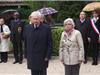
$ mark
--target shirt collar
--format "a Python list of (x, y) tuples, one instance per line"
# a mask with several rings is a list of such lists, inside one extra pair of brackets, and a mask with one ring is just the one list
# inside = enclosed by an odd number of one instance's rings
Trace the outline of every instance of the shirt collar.
[(84, 18), (83, 20), (81, 19), (79, 20), (83, 23), (85, 20)]

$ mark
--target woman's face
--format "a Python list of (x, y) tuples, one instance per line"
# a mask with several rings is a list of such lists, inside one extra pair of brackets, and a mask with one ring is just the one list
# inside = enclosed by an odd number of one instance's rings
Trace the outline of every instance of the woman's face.
[(67, 21), (64, 26), (64, 29), (67, 30), (71, 30), (73, 27), (72, 23), (70, 22), (72, 21)]

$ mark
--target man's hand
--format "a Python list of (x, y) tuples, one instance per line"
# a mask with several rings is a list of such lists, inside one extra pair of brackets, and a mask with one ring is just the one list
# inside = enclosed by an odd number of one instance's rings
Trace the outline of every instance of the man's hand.
[(88, 38), (88, 42), (92, 41), (90, 40), (92, 39)]
[(50, 59), (46, 58), (45, 57), (45, 61), (48, 61)]

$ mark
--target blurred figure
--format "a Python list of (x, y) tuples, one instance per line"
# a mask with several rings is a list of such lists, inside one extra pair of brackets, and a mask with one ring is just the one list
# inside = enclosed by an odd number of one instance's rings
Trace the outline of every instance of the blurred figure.
[(85, 59), (84, 63), (86, 64), (87, 63), (87, 59), (88, 49), (88, 43), (89, 45), (88, 39), (90, 28), (90, 23), (89, 19), (86, 19), (86, 13), (82, 11), (81, 13), (80, 11), (79, 19), (75, 20), (75, 28), (79, 30), (81, 32), (83, 40), (84, 46), (84, 51), (85, 49), (84, 53), (85, 51), (84, 55), (85, 53), (84, 58), (85, 56), (84, 60)]
[(44, 15), (42, 13), (41, 16), (41, 23), (47, 24), (48, 26), (48, 24)]
[(47, 16), (46, 21), (49, 25), (50, 26), (54, 26), (54, 19), (53, 19), (51, 14), (49, 14), (46, 16), (46, 18)]
[(91, 25), (90, 36), (89, 34), (90, 38), (90, 47), (89, 47), (92, 52), (92, 55), (93, 61), (92, 65), (97, 65), (98, 64), (98, 60), (99, 52), (98, 48), (100, 41), (100, 18), (98, 17), (98, 13), (95, 11), (92, 12), (92, 17), (90, 21), (91, 21)]
[(0, 18), (0, 53), (1, 59), (0, 63), (4, 62), (5, 64), (7, 62), (8, 58), (8, 51), (10, 51), (9, 48), (9, 44), (10, 40), (9, 35), (10, 37), (10, 30), (8, 26), (6, 25), (5, 24), (4, 19), (2, 18)]
[(25, 26), (24, 33), (24, 39), (26, 42), (26, 47), (25, 47), (27, 51), (27, 59), (28, 69), (32, 70), (31, 71), (31, 74), (34, 75), (47, 75), (47, 69), (49, 60), (51, 56), (52, 46), (52, 40), (51, 31), (50, 27), (46, 24), (44, 24), (42, 20), (44, 19), (41, 19), (42, 17), (41, 13), (37, 11), (34, 11), (34, 13), (33, 11), (29, 17), (30, 22), (29, 24)]
[(15, 64), (17, 63), (22, 64), (23, 58), (23, 46), (22, 48), (23, 44), (22, 46), (23, 40), (23, 32), (24, 22), (25, 21), (21, 20), (19, 12), (15, 12), (13, 16), (14, 19), (12, 20), (10, 24), (11, 30), (11, 40), (13, 44), (14, 54), (15, 61), (12, 63)]
[(65, 75), (79, 75), (80, 66), (81, 64), (84, 60), (84, 50), (82, 37), (80, 32), (79, 31), (74, 29), (75, 25), (73, 19), (71, 18), (67, 18), (64, 22), (64, 31), (62, 33), (60, 43), (59, 52), (59, 56), (61, 61), (64, 65), (65, 69)]

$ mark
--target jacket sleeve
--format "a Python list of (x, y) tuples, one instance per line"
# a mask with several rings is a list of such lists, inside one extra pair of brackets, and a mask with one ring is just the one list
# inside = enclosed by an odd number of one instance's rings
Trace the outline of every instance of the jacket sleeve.
[(64, 48), (63, 41), (63, 33), (62, 33), (60, 41), (59, 50), (59, 59), (62, 60), (63, 60), (63, 46)]
[(4, 33), (7, 35), (10, 35), (11, 32), (8, 26), (5, 26), (5, 27), (4, 31), (5, 29)]
[(48, 49), (47, 48), (46, 58), (49, 59), (51, 58), (52, 50), (52, 35), (50, 27), (48, 27), (47, 30), (47, 36), (48, 34), (47, 39), (47, 47)]
[(84, 49), (82, 36), (80, 32), (77, 34), (77, 41), (79, 48), (79, 60), (85, 61), (84, 60)]

